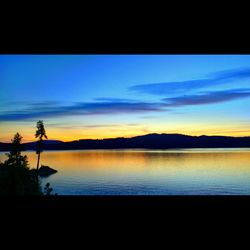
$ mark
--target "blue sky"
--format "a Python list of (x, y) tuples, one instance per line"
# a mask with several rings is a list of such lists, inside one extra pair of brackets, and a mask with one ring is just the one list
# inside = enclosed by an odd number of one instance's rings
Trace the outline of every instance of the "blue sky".
[(126, 137), (149, 133), (179, 133), (195, 135), (208, 134), (242, 136), (250, 135), (250, 114), (249, 110), (250, 98), (250, 56), (246, 55), (0, 55), (0, 141), (9, 141), (17, 129), (23, 135), (25, 140), (29, 141), (33, 139), (36, 120), (43, 119), (50, 139), (72, 140), (82, 138), (102, 138), (122, 136)]

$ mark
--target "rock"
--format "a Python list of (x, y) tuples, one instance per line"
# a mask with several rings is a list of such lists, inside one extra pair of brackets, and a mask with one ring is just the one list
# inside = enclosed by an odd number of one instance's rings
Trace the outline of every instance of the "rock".
[(54, 169), (47, 166), (43, 166), (43, 165), (39, 168), (38, 173), (41, 177), (46, 177), (52, 174), (55, 174), (57, 171), (58, 173), (58, 171)]
[[(47, 166), (42, 165), (39, 169), (38, 171), (38, 175), (41, 177), (47, 177), (58, 172), (58, 171), (54, 169)], [(37, 171), (36, 169), (32, 169), (31, 168), (30, 173), (35, 176)]]

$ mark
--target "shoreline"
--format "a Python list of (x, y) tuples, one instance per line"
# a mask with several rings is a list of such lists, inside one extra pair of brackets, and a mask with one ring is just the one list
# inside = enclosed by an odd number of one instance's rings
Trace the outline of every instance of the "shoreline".
[[(191, 148), (185, 147), (181, 148), (99, 148), (79, 149), (47, 149), (42, 151), (45, 152), (49, 152), (68, 151), (139, 151), (137, 152), (146, 151), (166, 151), (171, 152), (171, 151), (175, 152), (176, 151), (190, 151), (188, 152), (197, 151), (195, 152), (199, 151), (199, 150), (204, 152), (210, 150), (214, 152), (214, 150), (218, 150), (222, 152), (222, 150), (229, 151), (239, 151), (242, 149), (248, 151), (250, 151), (250, 147), (202, 147), (193, 147)], [(20, 152), (36, 152), (36, 150), (30, 149), (28, 150), (24, 150)], [(6, 153), (10, 152), (7, 150), (3, 150), (5, 151), (0, 150), (0, 153)]]

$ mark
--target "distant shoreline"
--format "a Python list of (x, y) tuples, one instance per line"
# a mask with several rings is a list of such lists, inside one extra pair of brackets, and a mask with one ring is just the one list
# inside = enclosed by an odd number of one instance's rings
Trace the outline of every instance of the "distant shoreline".
[[(237, 137), (215, 136), (190, 136), (178, 134), (148, 134), (148, 135), (132, 137), (133, 138), (115, 138), (111, 139), (95, 140), (89, 139), (67, 142), (58, 141), (52, 140), (45, 140), (43, 146), (43, 150), (49, 151), (54, 150), (106, 150), (117, 149), (115, 150), (124, 149), (147, 149), (151, 150), (156, 149), (160, 150), (169, 149), (187, 149), (210, 148), (250, 148), (250, 137)], [(36, 142), (22, 144), (24, 149), (24, 151), (29, 150), (36, 150)], [(8, 151), (12, 148), (10, 143), (0, 143), (0, 151)]]
[[(111, 151), (111, 150), (118, 151), (128, 150), (139, 151), (150, 150), (154, 151), (161, 150), (174, 150), (188, 150), (192, 151), (192, 149), (197, 150), (202, 150), (206, 149), (209, 150), (209, 149), (213, 150), (218, 149), (222, 150), (223, 149), (227, 150), (232, 149), (249, 149), (250, 151), (250, 146), (247, 146), (243, 147), (188, 147), (162, 148), (81, 148), (61, 149), (43, 149), (43, 152), (60, 151), (96, 151), (100, 150)], [(36, 152), (36, 150), (34, 149), (25, 149), (20, 152)], [(7, 153), (11, 150), (10, 149), (6, 150), (1, 150), (0, 148), (0, 152), (3, 153)]]
[[(185, 150), (190, 152), (194, 151), (205, 150), (203, 149), (212, 150), (219, 150), (216, 152), (223, 152), (223, 150), (229, 151), (231, 149), (232, 151), (236, 151), (242, 149), (242, 150), (246, 149), (245, 150), (249, 149), (250, 152), (250, 147), (223, 147), (225, 148), (219, 147), (211, 147), (209, 148), (157, 148), (116, 148), (104, 149), (106, 148), (92, 149), (55, 149), (43, 150), (43, 152), (48, 152), (67, 151), (123, 151), (127, 150), (136, 151), (178, 151), (180, 150), (185, 151)], [(21, 152), (36, 152), (36, 150), (30, 150), (24, 150)], [(7, 153), (10, 151), (6, 150), (4, 151), (0, 150), (0, 153)]]

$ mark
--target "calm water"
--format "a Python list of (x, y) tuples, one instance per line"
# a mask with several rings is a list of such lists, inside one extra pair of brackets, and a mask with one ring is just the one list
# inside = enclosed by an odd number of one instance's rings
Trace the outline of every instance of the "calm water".
[[(50, 182), (55, 191), (59, 194), (76, 195), (92, 195), (96, 194), (101, 195), (115, 195), (119, 194), (130, 195), (160, 195), (164, 194), (185, 195), (225, 195), (230, 194), (234, 195), (245, 194), (250, 195), (250, 149), (198, 149), (176, 150), (90, 150), (68, 151), (52, 151), (42, 152), (41, 159), (42, 164), (50, 166), (58, 170), (58, 173), (42, 180), (42, 183)], [(36, 166), (36, 156), (35, 152), (24, 152), (28, 157), (31, 167)], [(4, 161), (5, 157), (4, 153), (0, 153), (0, 160)]]

